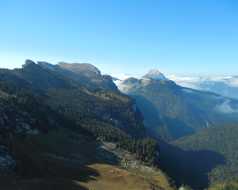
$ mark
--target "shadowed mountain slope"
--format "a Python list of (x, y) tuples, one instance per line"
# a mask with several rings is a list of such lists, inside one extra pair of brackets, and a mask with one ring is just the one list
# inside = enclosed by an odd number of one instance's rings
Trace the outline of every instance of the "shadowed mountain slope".
[[(198, 133), (178, 140), (174, 142), (175, 145), (188, 151), (199, 151), (203, 150), (212, 151), (217, 153), (223, 156), (226, 162), (222, 165), (215, 167), (209, 174), (210, 181), (213, 182), (222, 181), (234, 178), (238, 175), (238, 153), (237, 155), (238, 143), (237, 136), (238, 132), (238, 128), (235, 124), (234, 126), (222, 126), (214, 128), (205, 129)], [(211, 161), (215, 162), (214, 158), (210, 158), (210, 162)], [(201, 155), (197, 156), (201, 158)]]
[[(118, 88), (126, 94), (134, 98), (145, 119), (144, 123), (151, 135), (157, 137), (161, 137), (166, 140), (171, 140), (194, 133), (201, 129), (224, 124), (234, 124), (238, 123), (238, 101), (231, 99), (212, 93), (200, 91), (182, 87), (169, 80), (165, 77), (159, 72), (154, 72), (152, 77), (149, 73), (140, 79), (132, 78), (127, 79), (118, 83)], [(156, 79), (155, 73), (159, 73), (159, 75)]]

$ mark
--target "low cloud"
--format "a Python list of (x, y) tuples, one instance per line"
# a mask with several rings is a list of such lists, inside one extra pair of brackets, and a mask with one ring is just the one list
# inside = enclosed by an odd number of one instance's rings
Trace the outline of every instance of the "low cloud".
[(233, 113), (238, 113), (238, 109), (232, 108), (230, 100), (227, 100), (225, 101), (221, 104), (217, 106), (216, 105), (216, 110), (222, 113), (230, 114)]

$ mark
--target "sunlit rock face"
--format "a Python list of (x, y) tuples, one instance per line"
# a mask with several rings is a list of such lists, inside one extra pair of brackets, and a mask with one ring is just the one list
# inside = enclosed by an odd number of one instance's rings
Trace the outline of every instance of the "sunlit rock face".
[(142, 77), (142, 78), (146, 79), (161, 80), (168, 80), (164, 75), (164, 74), (160, 72), (160, 71), (156, 69), (151, 69), (153, 70), (150, 70), (147, 74)]

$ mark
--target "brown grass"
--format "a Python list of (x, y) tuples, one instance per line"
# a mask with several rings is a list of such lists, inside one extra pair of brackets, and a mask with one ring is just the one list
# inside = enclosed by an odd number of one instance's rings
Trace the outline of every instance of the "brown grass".
[[(136, 174), (123, 169), (121, 169), (115, 166), (104, 164), (94, 164), (87, 167), (88, 169), (85, 168), (78, 172), (78, 176), (74, 176), (74, 179), (70, 178), (64, 178), (54, 177), (44, 178), (22, 179), (12, 178), (5, 179), (0, 181), (0, 189), (3, 190), (152, 190), (156, 189), (161, 190), (174, 190), (169, 184), (167, 180), (163, 174), (158, 171), (158, 172), (146, 176), (142, 176), (142, 174)], [(90, 171), (87, 172), (86, 170), (93, 170), (97, 171), (97, 175), (87, 176), (88, 180), (80, 180), (84, 174), (90, 175)]]
[(115, 165), (111, 165), (102, 161), (93, 159), (97, 151), (97, 147), (94, 143), (87, 140), (80, 136), (76, 136), (66, 131), (59, 131), (52, 134), (45, 135), (42, 137), (35, 137), (24, 142), (18, 143), (16, 147), (18, 152), (19, 158), (23, 157), (27, 157), (23, 163), (24, 167), (19, 169), (21, 172), (26, 173), (25, 177), (18, 178), (15, 176), (4, 178), (0, 177), (0, 190), (88, 190), (158, 190), (173, 190), (164, 174), (160, 170), (151, 172), (147, 172), (132, 170), (129, 171), (122, 169)]
[(148, 175), (145, 173), (137, 173), (125, 170), (111, 165), (103, 164), (94, 164), (89, 166), (91, 168), (97, 171), (99, 175), (95, 177), (95, 179), (87, 182), (87, 183), (78, 182), (78, 185), (79, 184), (91, 190), (151, 190), (155, 189), (166, 190), (173, 190), (173, 189), (170, 185), (167, 179), (162, 173), (163, 172), (158, 171), (151, 173)]

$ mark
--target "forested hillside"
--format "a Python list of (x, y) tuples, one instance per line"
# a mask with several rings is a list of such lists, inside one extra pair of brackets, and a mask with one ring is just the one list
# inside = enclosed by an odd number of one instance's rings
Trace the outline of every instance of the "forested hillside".
[(212, 185), (209, 189), (210, 190), (238, 190), (238, 181), (237, 179), (235, 180), (230, 180), (225, 182)]
[[(234, 178), (238, 175), (238, 152), (237, 154), (238, 146), (238, 140), (237, 136), (238, 132), (238, 128), (235, 124), (235, 126), (223, 126), (215, 128), (206, 129), (194, 135), (190, 136), (180, 139), (173, 144), (180, 147), (188, 151), (211, 151), (218, 154), (223, 157), (225, 163), (222, 163), (213, 168), (211, 172), (208, 174), (211, 182), (213, 183), (219, 181), (223, 181)], [(210, 160), (215, 162), (216, 160), (210, 157)], [(204, 159), (203, 157), (199, 159)]]
[(117, 82), (119, 89), (124, 93), (135, 99), (137, 105), (141, 111), (144, 117), (144, 123), (147, 129), (153, 137), (158, 137), (168, 141), (174, 140), (184, 136), (192, 134), (204, 128), (213, 127), (224, 124), (238, 124), (238, 118), (237, 110), (238, 106), (238, 101), (233, 99), (227, 98), (217, 94), (181, 87), (174, 82), (166, 78), (163, 74), (158, 71), (150, 72), (141, 78), (140, 79), (130, 78)]
[[(143, 170), (140, 175), (134, 174), (134, 171), (128, 172), (117, 169), (123, 160), (121, 154), (131, 155), (128, 159), (136, 163), (136, 167), (144, 164), (149, 166), (156, 165), (158, 161), (158, 145), (156, 141), (147, 137), (143, 124), (143, 119), (140, 113), (132, 99), (122, 94), (115, 88), (101, 87), (97, 80), (90, 82), (90, 88), (82, 83), (79, 78), (75, 79), (50, 67), (27, 60), (22, 69), (7, 70), (2, 68), (0, 71), (0, 112), (2, 117), (0, 119), (0, 128), (1, 132), (0, 139), (0, 156), (2, 159), (0, 163), (0, 174), (4, 176), (4, 180), (0, 180), (0, 187), (7, 189), (15, 189), (17, 184), (24, 189), (35, 188), (39, 184), (41, 188), (59, 187), (63, 189), (83, 189), (87, 187), (92, 187), (87, 182), (93, 176), (98, 176), (97, 172), (103, 172), (102, 175), (111, 170), (130, 176), (127, 183), (132, 183), (128, 188), (136, 189), (140, 186), (131, 182), (133, 181), (142, 180), (145, 187), (151, 188), (155, 186), (165, 187), (172, 190), (165, 176), (159, 171), (149, 172), (150, 175), (154, 175), (153, 180), (143, 177)], [(111, 187), (115, 188), (119, 185), (110, 186), (110, 179), (106, 177), (99, 178), (99, 184), (93, 184), (93, 188), (100, 184), (107, 189)], [(114, 144), (116, 152), (107, 149), (101, 144), (105, 142), (110, 142)], [(128, 160), (126, 160), (126, 167), (128, 167)], [(111, 79), (107, 78), (106, 84)], [(79, 184), (74, 184), (75, 179)], [(117, 174), (111, 174), (116, 178)], [(160, 184), (157, 180), (162, 180)]]
[[(14, 189), (14, 183), (9, 176), (13, 176), (16, 183), (24, 186), (26, 181), (28, 188), (41, 184), (43, 188), (54, 184), (63, 188), (69, 187), (73, 189), (86, 188), (116, 188), (121, 182), (126, 180), (128, 184), (128, 189), (136, 189), (140, 186), (144, 188), (169, 190), (173, 189), (168, 179), (160, 170), (161, 169), (167, 173), (178, 187), (185, 184), (196, 190), (200, 190), (208, 187), (210, 183), (215, 184), (220, 183), (238, 175), (237, 169), (238, 167), (236, 150), (238, 146), (236, 135), (238, 131), (236, 125), (226, 126), (216, 126), (205, 129), (194, 127), (184, 128), (178, 119), (168, 119), (164, 114), (183, 116), (178, 118), (193, 123), (197, 121), (196, 113), (203, 119), (207, 112), (201, 109), (205, 103), (207, 107), (222, 103), (224, 99), (217, 95), (198, 91), (189, 92), (160, 75), (164, 81), (159, 81), (152, 78), (141, 81), (136, 80), (126, 82), (139, 83), (131, 92), (130, 97), (120, 92), (114, 84), (111, 77), (102, 75), (98, 69), (88, 64), (72, 64), (62, 63), (58, 65), (54, 65), (44, 62), (35, 63), (28, 59), (21, 69), (0, 69), (0, 119), (0, 156), (4, 161), (0, 165), (0, 173), (5, 175), (6, 180), (0, 181), (0, 185), (8, 190)], [(224, 123), (229, 117), (233, 123), (235, 114), (229, 114), (224, 117), (216, 118), (220, 114), (209, 113), (209, 119), (217, 118), (216, 122)], [(167, 143), (158, 137), (163, 134), (163, 139), (171, 140), (192, 133), (196, 134)], [(207, 100), (195, 108), (188, 105), (194, 105), (197, 99)], [(115, 178), (119, 178), (118, 185), (107, 184)], [(99, 181), (95, 183), (90, 182), (90, 176), (95, 176)], [(116, 171), (109, 180), (110, 174), (106, 174), (111, 170)], [(155, 109), (155, 105), (162, 109), (163, 113)], [(79, 183), (75, 186), (71, 182), (75, 180)], [(142, 181), (138, 185), (134, 181)], [(154, 128), (149, 128), (154, 123)], [(205, 124), (203, 120), (200, 124)]]

